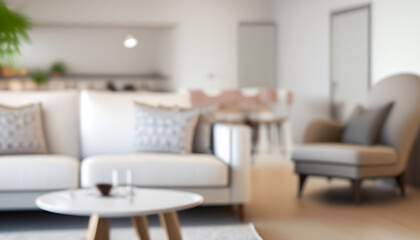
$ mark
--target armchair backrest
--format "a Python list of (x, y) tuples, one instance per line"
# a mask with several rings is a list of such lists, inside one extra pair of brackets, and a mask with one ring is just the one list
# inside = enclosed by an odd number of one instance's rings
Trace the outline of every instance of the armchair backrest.
[(408, 158), (419, 129), (420, 121), (420, 77), (412, 74), (400, 74), (391, 76), (381, 81), (373, 87), (367, 98), (367, 107), (381, 107), (388, 103), (393, 102), (393, 106), (384, 124), (379, 137), (380, 144), (382, 144), (394, 147), (397, 151), (398, 155), (398, 164), (397, 164), (401, 171), (404, 171), (407, 164)]

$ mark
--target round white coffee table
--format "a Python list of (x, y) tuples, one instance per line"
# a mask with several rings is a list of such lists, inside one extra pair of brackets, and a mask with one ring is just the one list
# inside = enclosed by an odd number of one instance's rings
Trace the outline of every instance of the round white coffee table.
[(131, 217), (132, 223), (140, 240), (150, 240), (148, 229), (147, 215), (151, 215), (158, 214), (162, 225), (166, 231), (168, 239), (173, 240), (177, 240), (182, 239), (181, 234), (177, 211), (198, 206), (203, 203), (203, 197), (198, 194), (172, 190), (150, 189), (134, 188), (132, 197), (116, 196), (103, 197), (99, 193), (97, 189), (81, 189), (70, 191), (61, 191), (44, 194), (36, 199), (36, 204), (40, 209), (51, 212), (61, 214), (83, 216), (90, 216), (87, 236), (86, 240), (108, 240), (109, 236), (110, 218), (127, 217)]

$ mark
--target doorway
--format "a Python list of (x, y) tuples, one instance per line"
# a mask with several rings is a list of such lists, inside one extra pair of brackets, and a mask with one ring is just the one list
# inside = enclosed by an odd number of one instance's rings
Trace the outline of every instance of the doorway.
[(238, 73), (238, 84), (240, 88), (276, 88), (276, 58), (277, 50), (276, 46), (277, 32), (275, 23), (241, 23), (239, 26)]
[(330, 47), (331, 87), (331, 116), (336, 120), (342, 122), (348, 119), (356, 105), (364, 103), (371, 85), (371, 5), (367, 5), (359, 7), (337, 11), (331, 13), (330, 30)]

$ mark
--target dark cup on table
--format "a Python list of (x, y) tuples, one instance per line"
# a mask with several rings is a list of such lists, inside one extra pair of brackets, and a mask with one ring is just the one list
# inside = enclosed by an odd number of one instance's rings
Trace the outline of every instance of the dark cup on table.
[(96, 184), (97, 189), (98, 189), (102, 196), (109, 196), (110, 191), (112, 188), (112, 184), (103, 183), (100, 183)]

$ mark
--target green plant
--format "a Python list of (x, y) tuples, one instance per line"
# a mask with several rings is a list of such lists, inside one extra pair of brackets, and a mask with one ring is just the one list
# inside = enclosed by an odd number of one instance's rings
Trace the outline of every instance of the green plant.
[(18, 12), (8, 8), (3, 0), (0, 0), (0, 61), (6, 64), (12, 65), (16, 55), (20, 54), (20, 47), (23, 40), (29, 42), (30, 39), (28, 33), (32, 26), (31, 21), (24, 15)]
[(48, 74), (42, 71), (37, 71), (31, 74), (32, 79), (35, 83), (40, 84), (47, 83), (49, 79), (49, 78)]
[(51, 69), (50, 68), (51, 73), (57, 73), (62, 75), (66, 73), (67, 69), (66, 64), (62, 61), (57, 61), (52, 64)]

